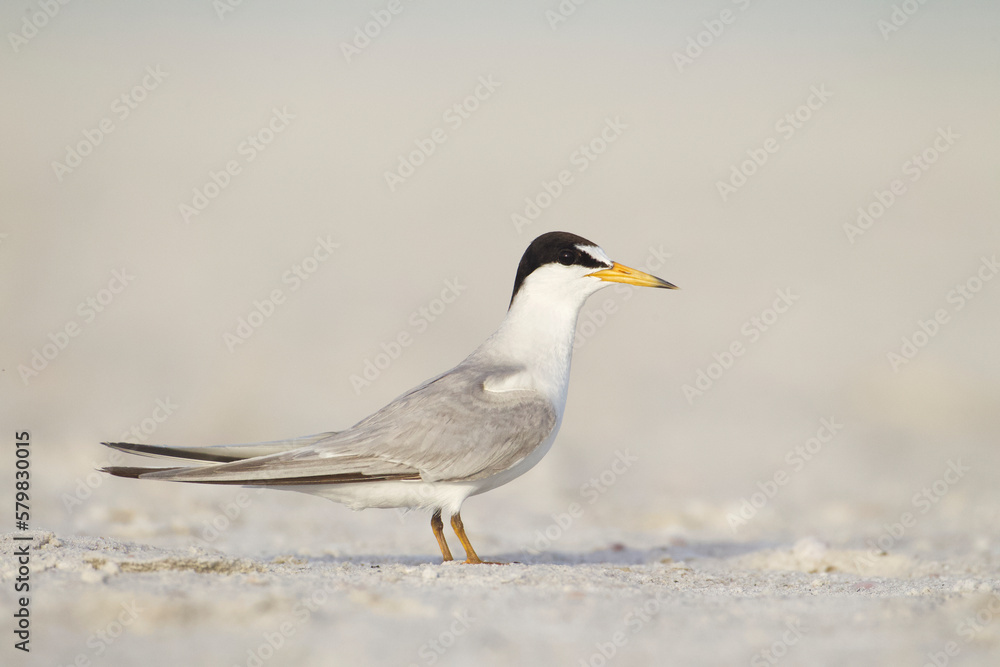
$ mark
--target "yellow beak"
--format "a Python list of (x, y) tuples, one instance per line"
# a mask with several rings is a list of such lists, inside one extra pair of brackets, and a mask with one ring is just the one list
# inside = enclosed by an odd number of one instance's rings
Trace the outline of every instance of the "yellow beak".
[(643, 286), (672, 289), (680, 289), (674, 285), (656, 277), (618, 263), (614, 262), (612, 268), (594, 272), (588, 275), (604, 281), (624, 283), (639, 286)]

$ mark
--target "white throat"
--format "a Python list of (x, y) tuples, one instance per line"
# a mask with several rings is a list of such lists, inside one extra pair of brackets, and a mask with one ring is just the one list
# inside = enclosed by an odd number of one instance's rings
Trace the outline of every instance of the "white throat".
[(534, 272), (520, 288), (504, 320), (496, 332), (473, 355), (487, 357), (496, 363), (522, 366), (526, 371), (497, 389), (533, 389), (550, 398), (560, 419), (565, 406), (577, 319), (582, 306), (590, 295), (609, 284), (598, 279), (576, 276), (567, 280), (565, 267), (554, 268), (550, 273), (544, 269)]

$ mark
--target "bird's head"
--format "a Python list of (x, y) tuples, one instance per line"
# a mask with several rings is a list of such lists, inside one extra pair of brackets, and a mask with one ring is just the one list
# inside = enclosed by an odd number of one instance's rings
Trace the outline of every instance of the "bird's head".
[(673, 284), (646, 273), (615, 262), (597, 245), (580, 236), (565, 232), (549, 232), (538, 237), (532, 241), (521, 258), (516, 275), (510, 306), (519, 298), (557, 302), (575, 302), (581, 304), (588, 296), (612, 283), (620, 283), (659, 288), (678, 289)]

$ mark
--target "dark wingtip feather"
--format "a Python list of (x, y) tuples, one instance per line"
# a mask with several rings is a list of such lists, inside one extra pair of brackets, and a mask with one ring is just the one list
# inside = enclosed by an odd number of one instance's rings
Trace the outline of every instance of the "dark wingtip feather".
[(155, 456), (223, 463), (238, 461), (242, 457), (219, 454), (211, 454), (200, 452), (193, 452), (181, 449), (158, 445), (116, 442), (102, 442), (101, 444), (123, 452), (137, 454), (145, 454)]
[(178, 470), (180, 467), (164, 468), (134, 467), (126, 466), (111, 466), (98, 469), (101, 471), (117, 477), (139, 479), (143, 474), (171, 470)]

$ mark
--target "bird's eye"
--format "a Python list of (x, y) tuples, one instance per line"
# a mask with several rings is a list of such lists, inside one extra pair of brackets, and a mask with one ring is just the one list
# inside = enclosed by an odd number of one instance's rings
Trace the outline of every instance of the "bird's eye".
[(576, 258), (576, 251), (569, 249), (564, 249), (559, 252), (558, 259), (559, 263), (567, 266), (571, 265), (575, 262)]

